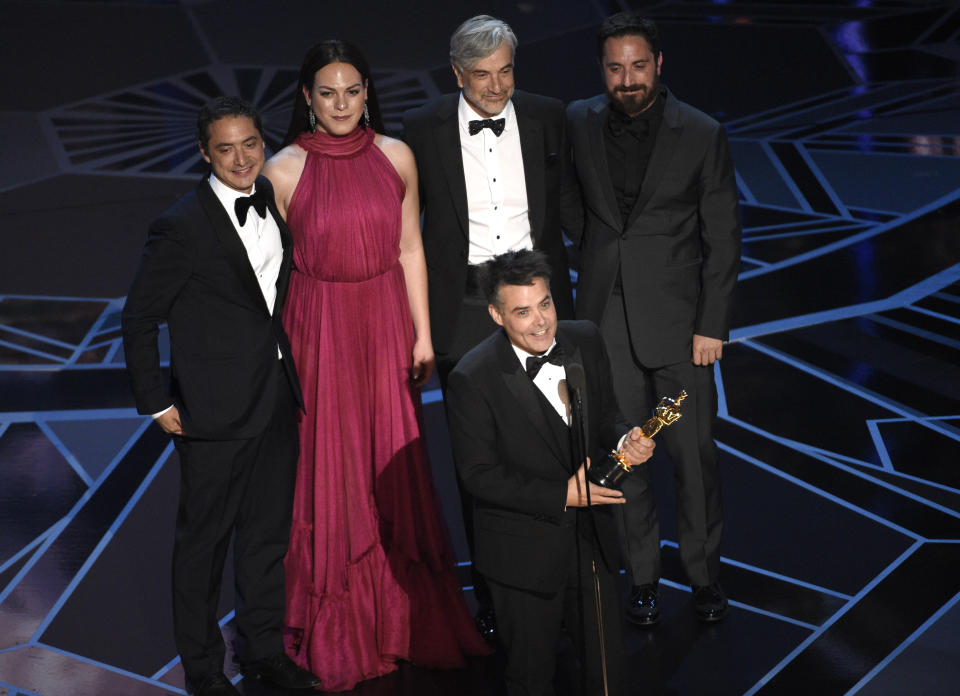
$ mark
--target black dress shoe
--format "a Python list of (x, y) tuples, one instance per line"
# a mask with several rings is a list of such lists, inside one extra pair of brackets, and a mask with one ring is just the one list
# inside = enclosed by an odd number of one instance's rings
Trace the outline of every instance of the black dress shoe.
[(708, 623), (720, 621), (726, 616), (728, 609), (728, 599), (717, 581), (705, 586), (692, 585), (694, 607), (697, 617), (701, 621)]
[(191, 696), (241, 696), (240, 692), (236, 689), (223, 673), (216, 673), (196, 682), (187, 680), (186, 685), (186, 692)]
[(658, 593), (658, 583), (648, 583), (642, 585), (634, 586), (631, 590), (626, 609), (626, 618), (632, 623), (639, 626), (652, 627), (658, 623), (660, 616), (660, 601)]
[(286, 653), (280, 652), (257, 661), (242, 664), (241, 670), (245, 676), (285, 689), (311, 689), (321, 685), (321, 679), (296, 665)]
[(479, 605), (475, 618), (475, 624), (478, 631), (486, 643), (490, 645), (495, 645), (497, 640), (496, 620), (492, 604), (484, 602)]

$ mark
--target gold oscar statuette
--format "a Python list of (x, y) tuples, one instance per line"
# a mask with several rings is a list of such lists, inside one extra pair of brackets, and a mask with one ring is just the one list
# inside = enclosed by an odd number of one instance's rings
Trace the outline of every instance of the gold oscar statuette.
[[(621, 451), (611, 451), (606, 461), (589, 469), (589, 478), (593, 483), (609, 488), (617, 488), (621, 485), (624, 478), (631, 472), (632, 468)], [(652, 438), (664, 427), (672, 424), (682, 417), (681, 404), (688, 395), (684, 389), (676, 398), (662, 397), (653, 412), (653, 416), (640, 427), (644, 437)]]

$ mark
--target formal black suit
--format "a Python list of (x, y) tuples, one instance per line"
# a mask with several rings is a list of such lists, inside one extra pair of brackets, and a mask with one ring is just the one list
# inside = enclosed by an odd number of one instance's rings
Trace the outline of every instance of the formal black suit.
[[(444, 379), (459, 357), (475, 344), (471, 338), (456, 346), (455, 335), (467, 284), (469, 230), (467, 193), (461, 148), (458, 118), (459, 92), (444, 95), (404, 114), (404, 139), (414, 152), (418, 166), (423, 223), (422, 236), (427, 267), (431, 329), (438, 370)], [(561, 199), (576, 193), (569, 162), (562, 103), (557, 100), (516, 90), (512, 98), (519, 130), (533, 246), (546, 254), (552, 267), (551, 291), (560, 318), (573, 318), (573, 307), (568, 262), (561, 231), (560, 217)], [(486, 304), (484, 300), (474, 316), (484, 326), (477, 340), (490, 333), (496, 327), (486, 314)]]
[[(508, 655), (507, 677), (510, 693), (546, 694), (554, 674), (556, 641), (562, 618), (573, 635), (580, 635), (577, 601), (578, 584), (584, 584), (584, 620), (589, 673), (595, 686), (599, 653), (589, 563), (596, 560), (601, 581), (609, 670), (613, 694), (618, 692), (621, 668), (620, 617), (616, 579), (620, 560), (616, 521), (609, 505), (586, 510), (565, 509), (568, 480), (574, 470), (569, 429), (526, 373), (503, 330), (496, 332), (464, 356), (450, 376), (447, 395), (450, 429), (457, 470), (462, 483), (474, 498), (475, 552), (473, 561), (478, 571), (490, 582), (501, 637)], [(583, 364), (586, 376), (585, 398), (587, 451), (596, 459), (605, 455), (598, 448), (613, 449), (630, 428), (620, 413), (614, 397), (607, 354), (597, 328), (589, 322), (559, 321), (556, 341), (571, 361)]]
[[(712, 422), (716, 413), (716, 393), (712, 368), (691, 365), (693, 334), (726, 340), (728, 334), (732, 296), (739, 266), (741, 234), (734, 170), (724, 129), (712, 118), (677, 99), (663, 87), (663, 115), (637, 201), (626, 222), (622, 219), (608, 166), (605, 143), (609, 102), (605, 94), (568, 106), (568, 127), (583, 203), (582, 229), (573, 235), (581, 248), (581, 267), (577, 292), (577, 316), (599, 324), (611, 355), (618, 399), (628, 418), (645, 421), (660, 395), (675, 396), (682, 387), (689, 392), (682, 419), (659, 435), (674, 465), (678, 486), (680, 552), (691, 583), (704, 585), (717, 580), (722, 522)], [(648, 475), (632, 477), (624, 489), (628, 502), (625, 508), (628, 552), (635, 585), (655, 581), (659, 576), (659, 529)], [(622, 280), (622, 292), (615, 288), (618, 272)]]
[[(216, 612), (227, 545), (234, 530), (238, 631), (246, 645), (244, 657), (253, 661), (282, 650), (281, 626), (284, 608), (283, 556), (286, 552), (298, 449), (295, 413), (302, 400), (289, 344), (280, 320), (292, 259), (292, 238), (275, 206), (270, 181), (260, 176), (255, 187), (267, 195), (268, 211), (279, 227), (283, 253), (273, 314), (268, 308), (244, 246), (229, 216), (206, 179), (152, 223), (139, 268), (122, 314), (125, 356), (139, 413), (154, 414), (174, 403), (179, 411), (184, 434), (174, 438), (181, 462), (181, 487), (173, 565), (175, 639), (189, 680), (196, 682), (223, 669), (224, 648)], [(163, 384), (157, 343), (158, 325), (165, 321), (169, 327), (171, 358), (169, 393)]]

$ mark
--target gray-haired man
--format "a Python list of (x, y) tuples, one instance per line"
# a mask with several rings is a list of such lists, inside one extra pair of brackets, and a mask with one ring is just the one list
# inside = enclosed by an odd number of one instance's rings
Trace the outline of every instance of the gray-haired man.
[[(566, 141), (564, 108), (561, 101), (514, 90), (514, 69), (517, 39), (509, 24), (484, 14), (464, 21), (451, 36), (450, 60), (460, 91), (444, 95), (404, 114), (404, 139), (416, 155), (420, 178), (420, 200), (424, 214), (422, 235), (428, 271), (430, 320), (438, 373), (444, 390), (449, 373), (464, 354), (497, 328), (488, 313), (486, 300), (478, 283), (477, 266), (507, 251), (535, 248), (545, 252), (552, 269), (552, 294), (560, 319), (572, 319), (573, 309), (566, 252), (561, 234), (560, 213), (562, 198), (577, 194)], [(477, 622), (487, 638), (492, 636), (483, 623), (485, 596), (482, 586), (476, 591), (482, 607)], [(464, 515), (471, 547), (470, 513)]]
[(514, 68), (517, 40), (509, 24), (482, 14), (466, 21), (452, 34), (450, 59), (460, 91), (444, 95), (404, 114), (404, 138), (416, 155), (420, 176), (421, 204), (424, 214), (423, 238), (429, 275), (430, 318), (438, 371), (445, 388), (446, 377), (462, 355), (495, 329), (476, 281), (476, 266), (502, 253), (527, 248), (541, 249), (547, 256), (553, 271), (552, 291), (560, 318), (572, 318), (572, 299), (567, 260), (560, 227), (560, 194), (575, 191), (576, 184), (569, 163), (563, 104), (558, 100), (514, 90)]

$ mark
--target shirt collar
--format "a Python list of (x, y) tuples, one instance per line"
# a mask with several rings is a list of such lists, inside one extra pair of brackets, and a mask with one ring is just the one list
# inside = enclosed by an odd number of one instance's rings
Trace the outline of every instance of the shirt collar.
[(545, 355), (551, 351), (557, 344), (555, 337), (553, 341), (545, 352), (541, 354), (536, 354), (530, 353), (518, 347), (511, 342), (511, 346), (521, 364), (526, 367), (526, 357), (537, 357), (540, 355)]
[[(460, 129), (469, 136), (469, 122), (472, 120), (481, 120), (485, 117), (481, 116), (468, 104), (461, 90), (458, 106), (458, 120)], [(511, 98), (500, 113), (490, 117), (492, 119), (505, 118), (505, 123), (504, 132), (508, 132), (516, 127), (516, 117), (514, 107)]]
[(235, 201), (239, 198), (249, 196), (256, 192), (256, 185), (255, 182), (249, 194), (238, 191), (226, 185), (221, 181), (211, 172), (209, 177), (209, 181), (211, 188), (224, 207), (232, 214), (234, 214)]

